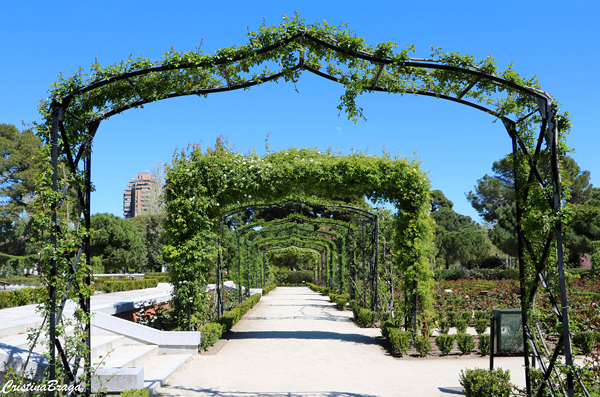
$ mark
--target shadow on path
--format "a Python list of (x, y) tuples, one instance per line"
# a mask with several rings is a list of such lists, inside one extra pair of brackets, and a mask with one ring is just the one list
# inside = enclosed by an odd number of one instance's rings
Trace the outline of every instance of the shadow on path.
[[(234, 392), (222, 391), (211, 389), (199, 389), (187, 388), (179, 386), (180, 387), (172, 387), (172, 388), (180, 391), (191, 392), (209, 397), (377, 397), (376, 395), (344, 392), (336, 392), (332, 391), (322, 392)], [(166, 393), (160, 394), (160, 395), (165, 397), (170, 396), (177, 396), (181, 394)]]
[(463, 390), (465, 389), (462, 387), (438, 387), (438, 388), (442, 393), (458, 395), (464, 395)]
[(338, 340), (346, 342), (360, 343), (362, 344), (375, 345), (379, 344), (374, 338), (359, 334), (350, 334), (325, 331), (230, 331), (229, 338), (227, 339), (294, 339), (317, 340)]

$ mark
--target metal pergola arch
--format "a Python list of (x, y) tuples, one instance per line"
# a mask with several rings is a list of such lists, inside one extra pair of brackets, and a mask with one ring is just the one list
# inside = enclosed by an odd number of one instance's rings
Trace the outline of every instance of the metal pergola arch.
[[(221, 225), (225, 225), (225, 220), (235, 214), (255, 214), (261, 210), (277, 208), (285, 208), (299, 204), (323, 211), (337, 212), (347, 212), (352, 213), (359, 217), (368, 219), (376, 225), (375, 231), (378, 231), (378, 216), (366, 209), (357, 207), (335, 204), (312, 203), (301, 201), (298, 199), (290, 199), (277, 203), (260, 203), (236, 206), (227, 210), (225, 214), (221, 217)], [(284, 223), (288, 223), (291, 217), (269, 221), (260, 221), (254, 224), (251, 220), (248, 224), (239, 226), (236, 230), (238, 233), (238, 257), (240, 254), (239, 250), (240, 244), (240, 234), (256, 232), (253, 228), (267, 226), (273, 224)], [(352, 222), (344, 222), (326, 218), (316, 217), (303, 219), (307, 223), (311, 218), (311, 222), (336, 226), (341, 226), (340, 222), (346, 224), (347, 231), (351, 229)], [(217, 258), (217, 299), (219, 303), (219, 316), (221, 306), (220, 301), (221, 297), (220, 288), (220, 255)], [(377, 291), (373, 291), (373, 296), (372, 301), (377, 303)], [(377, 269), (377, 254), (374, 257), (374, 265)], [(241, 301), (241, 288), (237, 298)], [(374, 238), (377, 243), (377, 233)], [(219, 239), (218, 246), (221, 244)], [(301, 219), (298, 215), (297, 219)]]
[[(306, 55), (312, 47), (318, 45), (336, 53), (343, 54), (370, 62), (373, 66), (372, 70), (373, 80), (371, 91), (391, 92), (377, 85), (386, 68), (415, 68), (429, 71), (444, 70), (464, 76), (465, 80), (459, 92), (436, 92), (416, 88), (403, 90), (399, 92), (440, 98), (462, 104), (490, 114), (502, 120), (512, 141), (513, 155), (523, 155), (531, 167), (525, 186), (519, 186), (516, 180), (519, 253), (522, 305), (524, 309), (529, 305), (533, 294), (542, 286), (548, 286), (545, 279), (546, 261), (552, 245), (556, 246), (560, 279), (560, 307), (553, 301), (556, 313), (563, 325), (562, 340), (567, 367), (574, 365), (570, 339), (562, 246), (563, 234), (560, 220), (554, 232), (548, 233), (546, 245), (541, 253), (536, 253), (524, 234), (521, 222), (523, 204), (529, 199), (529, 186), (536, 183), (544, 187), (548, 185), (538, 170), (537, 162), (544, 140), (550, 152), (552, 196), (548, 198), (549, 208), (556, 213), (560, 211), (562, 204), (558, 141), (559, 133), (556, 108), (550, 95), (535, 88), (521, 86), (506, 79), (491, 75), (468, 65), (461, 67), (445, 64), (438, 60), (413, 58), (402, 59), (382, 58), (363, 51), (352, 51), (339, 45), (331, 37), (319, 38), (305, 30), (297, 29), (280, 42), (255, 50), (251, 57), (235, 56), (228, 58), (218, 58), (200, 64), (191, 62), (143, 68), (96, 81), (88, 85), (74, 89), (65, 95), (52, 98), (49, 124), (53, 173), (52, 180), (52, 190), (66, 194), (69, 188), (58, 188), (59, 134), (61, 138), (61, 153), (73, 173), (78, 173), (79, 165), (83, 160), (85, 189), (78, 188), (77, 193), (86, 227), (90, 226), (91, 158), (91, 144), (101, 121), (130, 109), (159, 100), (190, 95), (203, 95), (246, 88), (269, 81), (288, 77), (291, 73), (305, 70), (330, 80), (343, 83), (341, 79), (306, 63)], [(136, 84), (135, 79), (149, 74), (184, 70), (193, 68), (221, 68), (224, 82), (221, 86), (168, 92), (149, 97)], [(253, 57), (283, 48), (289, 45), (298, 51), (298, 62), (296, 67), (249, 81), (244, 81), (229, 75), (227, 67), (237, 62), (243, 62)], [(482, 82), (488, 82), (504, 89), (514, 90), (529, 98), (531, 111), (513, 120), (503, 113), (481, 105), (475, 100), (469, 100), (469, 91)], [(85, 102), (85, 95), (92, 95), (95, 90), (124, 80), (131, 86), (130, 101), (98, 113), (96, 117), (86, 120), (70, 119), (69, 108), (78, 101)], [(50, 293), (52, 300), (49, 317), (50, 329), (50, 361), (48, 376), (51, 380), (55, 378), (55, 346), (61, 351), (60, 343), (55, 337), (55, 329), (59, 324), (66, 299), (60, 297), (58, 305), (55, 291), (51, 286)], [(528, 326), (526, 310), (523, 310), (524, 338), (530, 342), (525, 344), (525, 363), (528, 394), (531, 395), (528, 352), (530, 344), (547, 380), (559, 354), (560, 343), (556, 348), (547, 368), (539, 353), (532, 333)], [(519, 126), (531, 120), (534, 115), (541, 117), (540, 129), (535, 150), (531, 153), (519, 132)], [(524, 275), (524, 260), (526, 254), (535, 262), (536, 281), (529, 296), (525, 296)], [(85, 240), (73, 259), (72, 267), (76, 270), (82, 253), (89, 259), (89, 241)], [(67, 132), (73, 124), (82, 142), (72, 142)], [(51, 239), (55, 243), (59, 231), (55, 212), (53, 219), (54, 227)], [(573, 395), (573, 378), (570, 370), (567, 377), (569, 395)], [(89, 355), (80, 354), (76, 360), (75, 369), (80, 366), (81, 357), (87, 357), (85, 366), (89, 368)], [(89, 313), (89, 300), (82, 300), (81, 308)], [(49, 276), (56, 277), (56, 266)], [(84, 329), (89, 333), (90, 328), (88, 323)], [(515, 167), (515, 175), (522, 171)], [(67, 282), (72, 285), (73, 277)]]

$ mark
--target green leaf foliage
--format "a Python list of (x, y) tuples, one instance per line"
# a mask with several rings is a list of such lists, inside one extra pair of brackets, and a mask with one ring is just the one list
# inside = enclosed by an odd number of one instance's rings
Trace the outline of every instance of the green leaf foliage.
[(467, 397), (510, 397), (513, 387), (510, 383), (510, 375), (508, 370), (504, 371), (500, 368), (495, 369), (490, 371), (485, 369), (476, 368), (472, 369), (461, 370), (459, 381), (464, 388), (464, 392)]

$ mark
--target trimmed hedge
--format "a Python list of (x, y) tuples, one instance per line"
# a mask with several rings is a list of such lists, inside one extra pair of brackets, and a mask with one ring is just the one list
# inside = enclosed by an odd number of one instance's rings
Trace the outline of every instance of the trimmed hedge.
[(345, 310), (347, 304), (349, 300), (350, 299), (349, 294), (329, 294), (329, 295), (331, 302), (335, 303), (338, 309), (341, 310)]
[(214, 322), (207, 324), (200, 329), (201, 337), (201, 342), (199, 348), (204, 349), (216, 343), (220, 338), (224, 332), (224, 325), (217, 323)]
[(15, 307), (38, 303), (39, 300), (45, 298), (47, 295), (47, 287), (37, 287), (35, 288), (24, 288), (6, 291), (0, 291), (0, 309)]
[(263, 296), (267, 294), (277, 287), (278, 286), (274, 283), (273, 282), (266, 284), (263, 289)]
[(419, 352), (422, 357), (426, 357), (429, 353), (431, 350), (431, 342), (429, 336), (425, 335), (417, 335), (414, 341), (416, 350)]
[(387, 332), (388, 334), (388, 339), (390, 342), (392, 347), (392, 351), (403, 356), (407, 354), (411, 341), (411, 331), (404, 331), (397, 328), (389, 328)]
[(201, 337), (201, 342), (199, 346), (199, 350), (205, 349), (218, 341), (224, 333), (230, 330), (254, 305), (260, 301), (261, 295), (257, 294), (254, 294), (242, 302), (232, 309), (224, 313), (219, 319), (204, 326), (200, 329)]
[(149, 395), (149, 390), (147, 389), (127, 389), (121, 393), (121, 397), (148, 397)]
[(230, 330), (254, 305), (260, 301), (261, 295), (257, 294), (251, 296), (229, 311), (223, 314), (217, 321), (219, 324), (223, 325), (224, 329), (223, 332), (226, 332)]
[(519, 279), (519, 274), (518, 269), (511, 268), (502, 270), (496, 269), (475, 269), (471, 270), (463, 269), (444, 269), (434, 270), (434, 278), (436, 281), (447, 280), (472, 279), (497, 280), (508, 279)]
[(134, 290), (138, 289), (153, 288), (157, 286), (159, 282), (159, 277), (153, 277), (148, 279), (129, 279), (119, 280), (110, 278), (108, 279), (94, 280), (95, 290), (100, 290), (108, 293)]
[(285, 284), (297, 284), (308, 283), (313, 282), (313, 271), (280, 271), (275, 274), (275, 280), (276, 284), (280, 285)]
[(468, 354), (472, 353), (471, 352), (475, 347), (474, 337), (472, 335), (465, 333), (458, 333), (457, 338), (456, 336), (457, 341), (457, 345), (459, 349), (463, 355)]
[(442, 356), (445, 356), (449, 354), (452, 349), (454, 345), (455, 335), (440, 335), (435, 337), (435, 343), (441, 352)]
[(480, 354), (483, 356), (487, 355), (490, 350), (491, 340), (491, 335), (489, 334), (480, 334), (479, 337), (478, 349), (480, 350)]
[(471, 369), (461, 370), (459, 379), (460, 383), (464, 388), (464, 392), (467, 397), (509, 397), (513, 388), (510, 382), (510, 375), (508, 370), (504, 371), (500, 368), (491, 371), (486, 369), (476, 368), (472, 370)]

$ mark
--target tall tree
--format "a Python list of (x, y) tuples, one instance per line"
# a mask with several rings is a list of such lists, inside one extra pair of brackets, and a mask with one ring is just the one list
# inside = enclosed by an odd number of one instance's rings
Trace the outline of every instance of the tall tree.
[(453, 202), (446, 198), (442, 191), (438, 190), (434, 190), (430, 192), (431, 200), (431, 211), (434, 212), (438, 210), (445, 209), (453, 209)]
[[(514, 186), (514, 176), (510, 157), (505, 157), (500, 160), (494, 162), (492, 168), (493, 176), (487, 175), (477, 181), (474, 191), (467, 192), (467, 198), (485, 221), (492, 223), (498, 220), (497, 209), (515, 203)], [(590, 171), (582, 171), (573, 158), (566, 156), (561, 159), (561, 175), (563, 179), (569, 186), (566, 193), (570, 195), (569, 202), (576, 204), (584, 204), (591, 196)], [(549, 165), (541, 163), (537, 165), (542, 176), (550, 179)]]
[(132, 223), (111, 214), (104, 213), (92, 215), (91, 220), (91, 226), (92, 230), (91, 239), (91, 252), (92, 256), (100, 256), (106, 273), (117, 272), (124, 268), (127, 269), (131, 268), (137, 271), (141, 271), (147, 264), (143, 240), (141, 234), (136, 226)]
[(436, 258), (444, 260), (447, 269), (454, 263), (459, 261), (470, 267), (475, 263), (485, 259), (489, 254), (491, 246), (487, 241), (483, 232), (475, 222), (470, 217), (459, 214), (450, 209), (442, 209), (432, 213), (432, 217), (436, 223), (435, 234), (436, 254)]
[(42, 141), (29, 130), (20, 131), (12, 124), (0, 124), (0, 150), (2, 154), (0, 158), (0, 242), (5, 242), (15, 222), (27, 209), (29, 203), (33, 197), (36, 182), (35, 171), (37, 154), (42, 146)]
[(162, 225), (165, 215), (163, 214), (151, 214), (147, 215), (141, 215), (125, 220), (132, 223), (139, 229), (144, 244), (147, 266), (154, 271), (161, 271), (162, 267), (166, 264), (163, 257), (163, 249), (164, 243), (163, 238), (164, 230)]

